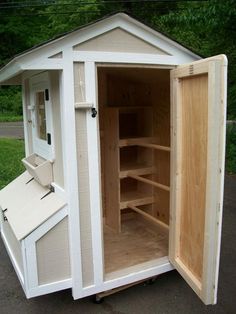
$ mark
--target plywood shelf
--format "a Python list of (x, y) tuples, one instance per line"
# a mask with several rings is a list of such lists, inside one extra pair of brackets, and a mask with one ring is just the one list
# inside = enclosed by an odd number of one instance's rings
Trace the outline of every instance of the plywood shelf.
[(146, 183), (161, 189), (166, 191), (170, 191), (170, 187), (153, 181), (149, 179), (141, 177), (141, 176), (133, 174), (129, 174), (128, 177), (132, 178), (138, 181)]
[(129, 208), (133, 210), (137, 213), (140, 214), (149, 220), (157, 225), (162, 227), (166, 229), (169, 229), (169, 226), (158, 219), (154, 217), (146, 212), (140, 209), (136, 206), (133, 206), (135, 205), (129, 203), (127, 206)]
[(159, 144), (154, 144), (155, 138), (151, 137), (130, 137), (128, 138), (124, 138), (119, 140), (119, 146), (120, 148), (130, 146), (137, 146), (164, 151), (169, 151), (170, 153), (170, 147), (166, 146), (158, 145)]
[(120, 105), (122, 106), (107, 106), (107, 108), (111, 109), (115, 109), (121, 111), (125, 111), (123, 112), (131, 110), (146, 109), (152, 109), (152, 106), (148, 105), (138, 106), (124, 106)]
[(143, 175), (154, 174), (156, 170), (155, 167), (142, 164), (132, 163), (127, 163), (120, 166), (119, 178), (121, 179), (126, 177), (130, 175), (130, 174), (139, 175)]
[(139, 206), (144, 205), (153, 204), (154, 202), (155, 201), (153, 196), (149, 195), (146, 194), (148, 193), (136, 191), (128, 191), (130, 192), (125, 192), (121, 193), (120, 200), (120, 208), (121, 210), (127, 208), (127, 205)]
[(163, 151), (167, 151), (170, 152), (170, 147), (160, 145), (149, 143), (139, 143), (138, 146), (149, 148)]
[(131, 137), (127, 138), (123, 138), (119, 140), (119, 146), (120, 148), (130, 146), (139, 146), (139, 144), (143, 144), (141, 143), (148, 144), (146, 143), (151, 144), (154, 140), (154, 138), (152, 137)]

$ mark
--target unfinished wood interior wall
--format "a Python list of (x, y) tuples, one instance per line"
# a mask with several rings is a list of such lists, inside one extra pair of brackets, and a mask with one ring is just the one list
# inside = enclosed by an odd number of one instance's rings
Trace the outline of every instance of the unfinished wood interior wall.
[(98, 67), (98, 89), (101, 156), (102, 191), (103, 197), (103, 209), (106, 225), (120, 233), (122, 213), (146, 212), (168, 226), (169, 220), (169, 196), (170, 174), (170, 74), (169, 70), (160, 69), (119, 67)]
[(36, 242), (37, 267), (38, 271), (38, 281), (39, 285), (44, 284), (50, 283), (62, 280), (71, 278), (70, 257), (69, 247), (68, 224), (68, 218), (66, 217), (61, 221), (41, 238)]
[[(170, 147), (170, 72), (162, 70), (162, 79), (152, 83), (153, 89), (152, 97), (153, 111), (153, 118), (154, 136), (156, 139), (156, 143), (162, 146)], [(154, 178), (155, 181), (170, 187), (170, 152), (167, 151), (155, 150), (154, 155), (156, 171)], [(153, 210), (154, 210), (154, 216), (162, 221), (167, 224), (169, 224), (169, 216), (170, 196), (168, 191), (160, 189), (155, 189), (154, 192), (155, 202)]]
[[(75, 112), (76, 134), (76, 138), (78, 170), (79, 199), (80, 219), (81, 250), (82, 270), (82, 274), (83, 286), (85, 287), (93, 284), (94, 280), (93, 265), (92, 238), (91, 219), (90, 197), (89, 184), (88, 156), (87, 135), (87, 125), (86, 110), (82, 109), (77, 109)], [(74, 63), (74, 76), (75, 98), (75, 102), (85, 102), (85, 89), (84, 64), (82, 63)]]

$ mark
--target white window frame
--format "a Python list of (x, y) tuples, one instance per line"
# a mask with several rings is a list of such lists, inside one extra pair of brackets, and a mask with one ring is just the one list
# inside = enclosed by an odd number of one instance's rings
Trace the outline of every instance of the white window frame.
[[(32, 134), (33, 152), (39, 155), (48, 160), (53, 161), (55, 157), (54, 146), (54, 131), (53, 126), (52, 109), (51, 94), (50, 85), (49, 72), (44, 72), (30, 78), (30, 105), (28, 109), (32, 110), (31, 111), (32, 129)], [(36, 110), (35, 97), (35, 93), (40, 91), (44, 91), (48, 88), (49, 96), (49, 100), (45, 100), (46, 126), (46, 134), (49, 133), (51, 134), (51, 145), (47, 144), (47, 140), (43, 140), (39, 138), (38, 133), (37, 121)]]

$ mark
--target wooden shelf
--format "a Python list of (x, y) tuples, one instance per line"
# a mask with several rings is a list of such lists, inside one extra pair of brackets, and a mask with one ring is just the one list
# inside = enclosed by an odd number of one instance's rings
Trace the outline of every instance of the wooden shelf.
[(169, 226), (158, 219), (149, 214), (135, 206), (129, 203), (127, 206), (131, 209), (135, 211), (135, 212), (140, 214), (152, 222), (158, 225), (167, 229), (169, 229)]
[(149, 143), (139, 143), (138, 146), (149, 148), (159, 150), (165, 151), (169, 151), (170, 153), (170, 147), (160, 145)]
[(152, 149), (160, 150), (165, 151), (170, 151), (170, 147), (160, 145), (152, 143), (155, 141), (155, 138), (151, 137), (129, 137), (131, 138), (127, 138), (121, 139), (119, 141), (119, 146), (120, 148), (130, 146), (137, 146), (144, 147)]
[(146, 183), (161, 189), (166, 191), (170, 191), (170, 187), (156, 182), (146, 178), (144, 178), (140, 176), (132, 174), (129, 174), (128, 177), (132, 178), (138, 181)]
[(148, 105), (145, 106), (145, 105), (141, 106), (107, 106), (107, 108), (112, 109), (117, 109), (121, 111), (122, 110), (127, 111), (125, 110), (130, 110), (134, 109), (132, 110), (143, 109), (152, 109), (152, 106)]
[(151, 166), (149, 166), (142, 164), (129, 163), (121, 165), (119, 174), (119, 178), (121, 179), (127, 177), (131, 174), (136, 175), (143, 175), (154, 174), (156, 170), (155, 167)]
[(127, 205), (139, 206), (144, 205), (153, 204), (154, 202), (154, 197), (152, 196), (147, 195), (147, 193), (145, 193), (137, 191), (128, 191), (130, 192), (125, 192), (121, 193), (120, 198), (120, 208), (121, 210), (127, 208)]
[(120, 148), (128, 146), (136, 146), (143, 143), (146, 144), (144, 143), (149, 143), (151, 144), (154, 140), (154, 138), (152, 137), (130, 137), (132, 138), (128, 138), (120, 139), (119, 142), (119, 146)]

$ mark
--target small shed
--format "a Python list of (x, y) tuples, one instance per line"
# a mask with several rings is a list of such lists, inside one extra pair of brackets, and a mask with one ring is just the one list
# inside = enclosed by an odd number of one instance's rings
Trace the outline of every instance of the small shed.
[(220, 248), (223, 193), (225, 137), (227, 58), (223, 55), (203, 59), (183, 46), (124, 13), (118, 13), (35, 47), (17, 56), (0, 70), (0, 84), (22, 86), (25, 144), (26, 157), (22, 160), (27, 170), (0, 192), (1, 220), (1, 235), (27, 298), (41, 295), (71, 287), (74, 300), (80, 298), (126, 285), (176, 269), (206, 305), (216, 303)]

